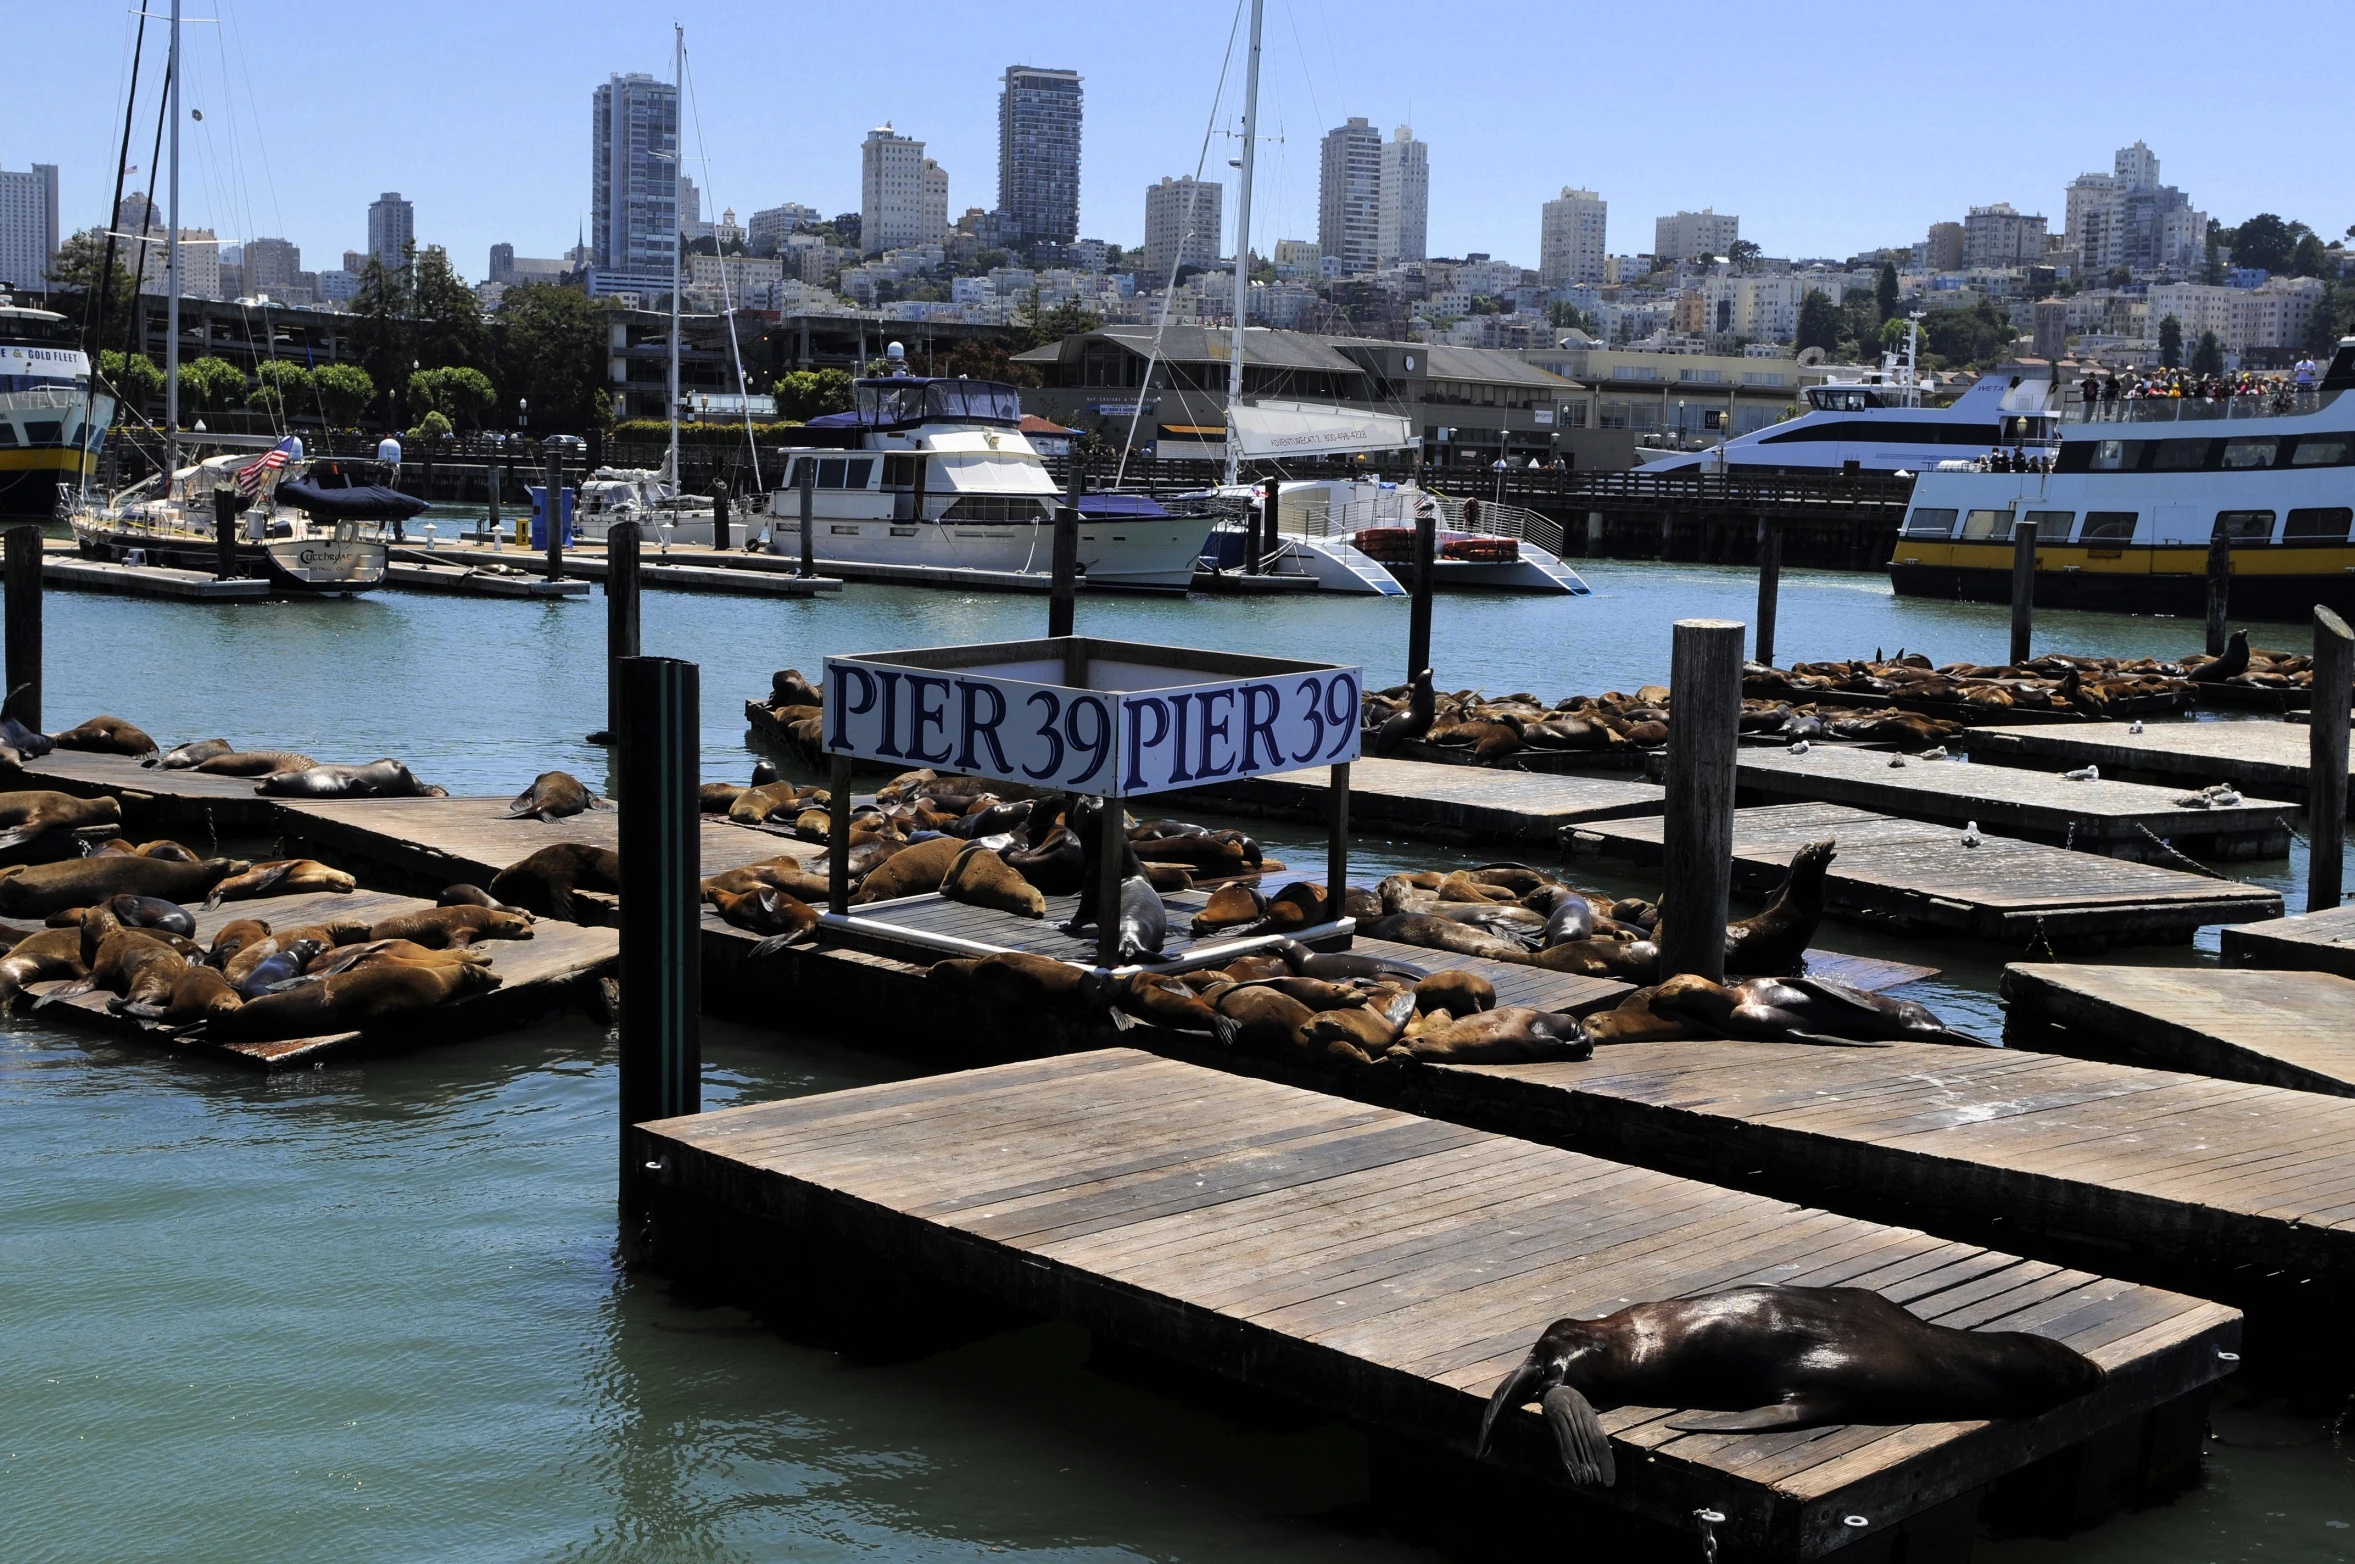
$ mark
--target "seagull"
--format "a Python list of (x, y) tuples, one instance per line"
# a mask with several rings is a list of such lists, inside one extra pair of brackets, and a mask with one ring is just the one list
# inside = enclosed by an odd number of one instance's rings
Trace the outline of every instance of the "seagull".
[(1925, 751), (1920, 757), (1923, 761), (1940, 761), (1949, 759), (1949, 752), (1945, 746), (1938, 746)]
[(2090, 764), (2083, 768), (2062, 773), (2063, 779), (2075, 781), (2099, 781), (2098, 765)]
[(2237, 807), (2243, 803), (2243, 797), (2231, 786), (2225, 785), (2209, 794), (2211, 807)]
[(1960, 839), (1960, 845), (1967, 849), (1976, 848), (1982, 845), (1983, 841), (1975, 820), (1967, 822), (1965, 830)]
[(1808, 753), (1810, 749), (1809, 741), (1803, 738), (1792, 741), (1788, 746), (1789, 753), (1796, 756)]
[(2140, 718), (2136, 718), (2129, 725), (2127, 732), (2132, 735), (2138, 735), (2144, 732), (2144, 725)]
[(1904, 768), (1908, 763), (1907, 759), (1902, 753), (1893, 756), (1889, 762), (1890, 768)]

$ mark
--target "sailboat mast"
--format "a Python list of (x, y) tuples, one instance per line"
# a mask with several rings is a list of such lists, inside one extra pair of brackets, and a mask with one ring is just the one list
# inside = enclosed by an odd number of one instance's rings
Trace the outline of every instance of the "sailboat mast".
[(1239, 483), (1240, 449), (1235, 413), (1242, 395), (1245, 346), (1245, 324), (1249, 278), (1249, 252), (1262, 27), (1264, 0), (1252, 0), (1240, 168), (1227, 429), (1227, 486)]
[(669, 449), (666, 461), (669, 481), (675, 492), (679, 486), (680, 320), (680, 276), (683, 242), (683, 148), (684, 108), (683, 81), (683, 24), (674, 24), (674, 186), (673, 190), (674, 234), (671, 259), (669, 370)]
[[(166, 418), (164, 491), (168, 497), (177, 462), (177, 436), (179, 431), (180, 273), (180, 176), (181, 0), (171, 0), (167, 87), (170, 128), (167, 270)], [(146, 208), (151, 218), (153, 206), (151, 195)]]

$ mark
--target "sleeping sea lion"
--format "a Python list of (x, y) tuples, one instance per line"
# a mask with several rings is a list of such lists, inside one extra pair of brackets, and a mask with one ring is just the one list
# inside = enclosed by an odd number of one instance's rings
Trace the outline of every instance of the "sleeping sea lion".
[(1595, 927), (1595, 908), (1586, 897), (1576, 892), (1571, 892), (1558, 898), (1552, 910), (1545, 919), (1540, 932), (1540, 949), (1592, 937)]
[(204, 761), (215, 757), (234, 753), (234, 747), (226, 739), (213, 738), (182, 745), (144, 764), (164, 770), (195, 769)]
[(421, 782), (404, 763), (388, 758), (362, 766), (317, 765), (267, 774), (256, 784), (255, 793), (264, 796), (331, 798), (366, 798), (447, 796)]
[(175, 1026), (199, 1020), (237, 1008), (246, 1001), (222, 972), (210, 964), (194, 963), (185, 968), (175, 983), (158, 1019)]
[(176, 862), (194, 864), (202, 861), (201, 856), (178, 842), (168, 839), (159, 839), (136, 845), (132, 850), (137, 856), (165, 859)]
[(1836, 840), (1830, 838), (1798, 849), (1782, 887), (1764, 910), (1755, 916), (1731, 923), (1727, 926), (1724, 964), (1726, 972), (1743, 975), (1796, 976), (1805, 971), (1805, 952), (1815, 935), (1823, 912), (1825, 879), (1836, 852)]
[(224, 967), (240, 950), (270, 937), (272, 925), (261, 919), (243, 918), (230, 921), (217, 931), (204, 959), (206, 964), (218, 969)]
[(1696, 1035), (1696, 1025), (1684, 1015), (1668, 1010), (1655, 1010), (1651, 1005), (1659, 990), (1646, 986), (1625, 997), (1615, 1009), (1589, 1015), (1580, 1022), (1581, 1035), (1593, 1046), (1684, 1040)]
[(563, 771), (543, 772), (509, 804), (508, 815), (512, 818), (535, 818), (545, 821), (552, 821), (589, 810), (611, 808), (610, 803), (592, 792), (586, 785)]
[(1415, 912), (1400, 912), (1387, 915), (1363, 931), (1369, 938), (1515, 963), (1528, 959), (1527, 953), (1518, 942), (1501, 939), (1452, 920)]
[(84, 798), (52, 791), (32, 790), (0, 793), (0, 852), (29, 846), (50, 832), (75, 830), (104, 826), (119, 826), (121, 818), (120, 803), (111, 796)]
[(480, 887), (462, 883), (444, 887), (438, 894), (436, 905), (440, 907), (471, 906), (492, 908), (520, 916), (528, 923), (532, 915), (522, 909), (502, 904)]
[(938, 887), (943, 895), (955, 901), (1025, 917), (1043, 919), (1046, 908), (1046, 897), (1007, 864), (998, 853), (979, 843), (969, 843), (958, 852)]
[(1678, 1432), (1739, 1433), (1845, 1424), (1881, 1425), (2032, 1417), (2100, 1387), (2104, 1369), (2061, 1342), (2028, 1332), (1960, 1330), (1933, 1324), (1867, 1289), (1752, 1286), (1695, 1298), (1639, 1303), (1597, 1320), (1555, 1320), (1489, 1399), (1476, 1449), (1484, 1455), (1500, 1414), (1538, 1400), (1572, 1482), (1605, 1488), (1616, 1482), (1613, 1452), (1597, 1412), (1625, 1405), (1697, 1409), (1668, 1420)]
[(728, 819), (740, 824), (757, 825), (766, 823), (779, 813), (798, 814), (803, 806), (803, 795), (808, 791), (789, 782), (777, 781), (740, 790), (724, 811)]
[(27, 984), (83, 976), (86, 969), (80, 958), (81, 938), (79, 927), (71, 929), (44, 929), (16, 942), (0, 959), (0, 1003), (15, 997)]
[(1236, 1025), (1235, 1041), (1239, 1046), (1270, 1052), (1286, 1050), (1296, 1046), (1300, 1030), (1317, 1012), (1273, 987), (1240, 984), (1221, 993), (1212, 1001), (1218, 1012)]
[(796, 669), (789, 668), (773, 673), (771, 706), (822, 706), (823, 695)]
[(433, 948), (403, 938), (365, 941), (331, 948), (312, 957), (303, 967), (304, 977), (331, 976), (366, 962), (406, 962), (429, 965), (464, 964), (488, 965), (494, 960), (490, 953), (463, 946)]
[(291, 752), (261, 751), (229, 751), (210, 755), (195, 763), (194, 769), (203, 774), (249, 777), (259, 777), (281, 772), (303, 772), (319, 764), (307, 756)]
[(148, 929), (192, 939), (196, 931), (194, 915), (177, 903), (161, 898), (123, 894), (110, 898), (107, 907), (125, 927)]
[(160, 898), (184, 904), (201, 900), (220, 881), (248, 870), (246, 861), (216, 858), (193, 864), (137, 855), (108, 854), (0, 871), (0, 913), (37, 917), (67, 906), (95, 906), (118, 894)]
[(309, 962), (334, 948), (329, 940), (291, 935), (266, 940), (241, 952), (222, 969), (225, 980), (246, 1000), (256, 999), (301, 982)]
[(577, 891), (618, 892), (620, 862), (615, 850), (582, 843), (560, 843), (545, 847), (500, 871), (487, 890), (501, 904), (516, 906), (535, 914), (580, 923), (589, 905), (576, 900)]
[(1978, 1047), (1997, 1046), (1944, 1024), (1928, 1008), (1914, 1001), (1893, 998), (1820, 977), (1754, 978), (1730, 990), (1738, 1004), (1724, 1024), (1727, 1031), (1742, 1037), (1864, 1044), (1916, 1041)]
[(102, 715), (90, 719), (71, 729), (50, 736), (56, 747), (61, 749), (136, 757), (154, 756), (159, 748), (154, 740), (135, 726), (116, 717)]
[(763, 884), (741, 892), (722, 891), (711, 898), (720, 917), (729, 924), (763, 936), (781, 938), (784, 943), (796, 943), (813, 935), (819, 915), (810, 905), (787, 893)]
[(1423, 1014), (1444, 1010), (1459, 1018), (1494, 1009), (1496, 1002), (1494, 986), (1479, 973), (1461, 969), (1437, 972), (1413, 985), (1418, 1009)]
[(726, 814), (737, 800), (747, 789), (728, 783), (705, 783), (700, 786), (698, 795), (699, 811), (705, 814)]
[(1268, 903), (1266, 897), (1252, 886), (1238, 882), (1224, 885), (1213, 891), (1202, 909), (1191, 921), (1191, 933), (1198, 939), (1215, 932), (1255, 921), (1265, 914)]
[(299, 859), (274, 861), (257, 864), (242, 874), (231, 876), (214, 885), (205, 905), (210, 910), (226, 900), (250, 899), (268, 895), (323, 893), (347, 894), (357, 889), (356, 877), (314, 860)]
[(1025, 952), (998, 952), (975, 960), (936, 963), (927, 974), (936, 981), (965, 984), (986, 1000), (1013, 1006), (1072, 1006), (1087, 1002), (1082, 982), (1087, 970), (1053, 958)]
[(781, 855), (763, 862), (740, 866), (705, 878), (700, 884), (703, 900), (713, 901), (718, 893), (740, 894), (766, 885), (813, 906), (825, 901), (831, 892), (826, 876), (803, 869), (790, 855)]
[(942, 881), (967, 845), (953, 838), (941, 837), (902, 847), (866, 873), (851, 901), (855, 904), (889, 900), (939, 891)]
[(144, 1018), (161, 1015), (181, 974), (189, 968), (187, 958), (174, 946), (144, 930), (126, 927), (109, 910), (93, 909), (79, 932), (87, 974), (42, 996), (35, 1008), (102, 989), (116, 995), (107, 1008)]
[(530, 939), (535, 937), (531, 916), (511, 908), (470, 905), (447, 905), (431, 909), (423, 909), (380, 920), (368, 927), (363, 937), (369, 940), (402, 939), (431, 948), (461, 947), (485, 939)]
[(1398, 1040), (1414, 1012), (1414, 999), (1410, 989), (1378, 987), (1369, 993), (1365, 1004), (1315, 1012), (1299, 1031), (1299, 1043), (1308, 1051), (1345, 1064), (1371, 1064), (1383, 1057)]
[(1650, 939), (1630, 941), (1598, 937), (1568, 942), (1513, 959), (1555, 971), (1648, 984), (1657, 981), (1659, 958), (1657, 945)]
[(364, 1029), (498, 987), (503, 978), (486, 966), (460, 963), (432, 966), (396, 962), (366, 965), (281, 992), (254, 999), (235, 1009), (192, 1024), (185, 1032), (215, 1043), (275, 1041)]
[(1092, 992), (1109, 1010), (1115, 1026), (1125, 1029), (1141, 1021), (1183, 1032), (1206, 1033), (1223, 1046), (1234, 1046), (1238, 1033), (1237, 1023), (1211, 1006), (1176, 977), (1139, 972), (1106, 979), (1090, 972), (1083, 981), (1083, 991)]
[[(1431, 976), (1430, 970), (1410, 963), (1364, 954), (1316, 952), (1297, 941), (1285, 940), (1273, 947), (1273, 952), (1292, 973), (1334, 982), (1362, 979), (1377, 981), (1402, 978), (1411, 984)], [(1228, 966), (1231, 973), (1240, 963)]]
[(1416, 1018), (1406, 1026), (1393, 1050), (1420, 1062), (1497, 1063), (1582, 1059), (1591, 1055), (1593, 1045), (1582, 1033), (1578, 1019), (1568, 1014), (1548, 1012), (1526, 1007), (1501, 1007), (1457, 1018), (1440, 1009)]

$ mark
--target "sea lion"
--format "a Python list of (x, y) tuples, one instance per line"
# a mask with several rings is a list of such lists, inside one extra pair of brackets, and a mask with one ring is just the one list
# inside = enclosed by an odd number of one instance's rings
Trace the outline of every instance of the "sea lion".
[[(1167, 914), (1160, 895), (1149, 880), (1139, 874), (1122, 880), (1114, 920), (1114, 961), (1120, 965), (1160, 957), (1167, 940)], [(1094, 938), (1097, 932), (1093, 924), (1083, 924), (1076, 918), (1060, 926), (1061, 931), (1076, 938)]]
[(215, 884), (205, 904), (208, 910), (227, 900), (250, 899), (268, 895), (288, 895), (318, 893), (348, 894), (357, 889), (356, 877), (314, 860), (299, 859), (265, 862)]
[(1860, 1043), (1916, 1041), (1975, 1047), (1998, 1046), (1947, 1025), (1920, 1003), (1873, 993), (1822, 977), (1755, 978), (1732, 989), (1738, 1005), (1724, 1026), (1737, 1036), (1787, 1036), (1797, 1040)]
[(177, 979), (159, 1016), (143, 1018), (158, 1019), (173, 1027), (237, 1009), (246, 1001), (222, 972), (209, 964), (195, 963), (188, 966)]
[(727, 870), (705, 878), (701, 883), (703, 900), (711, 901), (721, 892), (740, 894), (766, 885), (813, 906), (828, 899), (830, 889), (827, 876), (804, 869), (790, 855), (780, 855), (772, 859)]
[(135, 726), (116, 717), (101, 715), (90, 719), (71, 729), (50, 736), (56, 747), (61, 749), (136, 757), (154, 756), (159, 748), (154, 740)]
[(333, 942), (320, 938), (291, 934), (266, 940), (243, 950), (222, 969), (225, 980), (245, 999), (256, 999), (301, 982), (309, 962), (334, 948)]
[(1762, 912), (1727, 926), (1724, 964), (1726, 972), (1747, 975), (1795, 976), (1805, 972), (1805, 952), (1814, 938), (1823, 913), (1825, 877), (1836, 853), (1836, 839), (1827, 839), (1798, 849), (1782, 887)]
[(441, 791), (422, 783), (406, 765), (389, 757), (363, 766), (317, 765), (267, 774), (256, 784), (255, 793), (264, 796), (328, 798), (370, 798), (447, 796)]
[(167, 839), (159, 839), (136, 845), (132, 850), (137, 856), (163, 859), (176, 862), (192, 864), (202, 861), (201, 855), (175, 841)]
[(303, 772), (319, 764), (307, 756), (291, 752), (261, 751), (229, 751), (210, 755), (195, 763), (194, 769), (203, 774), (248, 777), (260, 777), (282, 772)]
[(0, 703), (0, 750), (6, 751), (12, 763), (44, 757), (57, 747), (50, 737), (29, 727), (16, 716), (14, 709), (18, 696), (31, 687), (30, 682), (13, 687)]
[(582, 922), (589, 905), (576, 900), (578, 891), (619, 893), (620, 860), (615, 850), (582, 843), (558, 843), (543, 848), (498, 872), (487, 891), (501, 903), (565, 921)]
[[(1376, 981), (1402, 978), (1411, 984), (1431, 976), (1430, 970), (1410, 963), (1365, 954), (1316, 952), (1297, 941), (1285, 940), (1273, 947), (1273, 953), (1295, 974), (1337, 982), (1361, 979)], [(1228, 970), (1233, 973), (1236, 964), (1230, 964)]]
[(724, 812), (728, 819), (739, 824), (764, 825), (778, 814), (798, 815), (805, 807), (809, 790), (783, 780), (740, 790)]
[(1377, 756), (1390, 754), (1401, 744), (1428, 736), (1436, 718), (1436, 708), (1432, 669), (1424, 668), (1412, 675), (1408, 708), (1388, 718), (1376, 732), (1371, 748)]
[(1518, 942), (1505, 940), (1445, 918), (1410, 912), (1398, 912), (1385, 916), (1363, 931), (1370, 938), (1513, 963), (1529, 959), (1526, 951)]
[(2190, 681), (2199, 683), (2224, 682), (2246, 672), (2251, 659), (2251, 652), (2246, 629), (2232, 631), (2224, 652), (2217, 658), (2188, 670), (2183, 676)]
[(1560, 944), (1514, 959), (1550, 970), (1584, 976), (1605, 977), (1644, 984), (1658, 981), (1659, 952), (1656, 943), (1648, 939), (1635, 941), (1598, 937)]
[[(1071, 919), (1063, 927), (1067, 934), (1096, 923), (1103, 876), (1101, 870), (1103, 826), (1102, 802), (1092, 797), (1067, 798), (1064, 811), (1068, 829), (1077, 840), (1082, 860), (1077, 886), (1078, 904)], [(1144, 866), (1123, 832), (1120, 839), (1120, 879), (1123, 885), (1131, 878), (1144, 878)], [(1028, 867), (1018, 862), (1014, 866), (1035, 884), (1045, 885), (1032, 876)]]
[(1083, 992), (1091, 992), (1107, 1006), (1115, 1026), (1125, 1029), (1141, 1021), (1183, 1032), (1207, 1033), (1223, 1046), (1235, 1046), (1239, 1030), (1236, 1022), (1204, 1001), (1177, 977), (1139, 972), (1108, 979), (1089, 973), (1083, 981)]
[(366, 962), (405, 962), (428, 965), (465, 964), (488, 965), (495, 959), (489, 952), (461, 946), (434, 948), (403, 939), (365, 941), (331, 948), (312, 957), (303, 967), (304, 977), (331, 976)]
[(962, 982), (986, 999), (1011, 1006), (1070, 1006), (1087, 1002), (1082, 980), (1089, 975), (1085, 969), (1045, 956), (1024, 952), (999, 952), (974, 960), (941, 962), (928, 969), (928, 976), (942, 982)]
[[(185, 938), (193, 938), (195, 931), (194, 915), (178, 903), (165, 899), (124, 894), (111, 897), (105, 905), (125, 927), (148, 929)], [(61, 915), (53, 914), (50, 921), (54, 925)]]
[(789, 668), (773, 673), (771, 707), (794, 706), (821, 707), (824, 696), (796, 669)]
[(969, 843), (958, 853), (940, 883), (940, 892), (951, 900), (1029, 918), (1043, 918), (1046, 910), (1046, 897), (1008, 865), (998, 853), (979, 843)]
[(1494, 986), (1479, 973), (1461, 969), (1437, 972), (1413, 985), (1419, 1012), (1424, 1014), (1444, 1010), (1459, 1018), (1494, 1009), (1496, 1002)]
[(368, 1028), (498, 987), (503, 978), (486, 966), (459, 963), (437, 966), (393, 962), (365, 965), (282, 992), (266, 995), (182, 1029), (182, 1033), (216, 1043), (278, 1041)]
[(1540, 931), (1539, 949), (1590, 938), (1595, 928), (1595, 910), (1591, 902), (1582, 894), (1573, 891), (1558, 898), (1551, 912), (1547, 915)]
[(700, 786), (698, 796), (699, 812), (706, 814), (726, 814), (742, 794), (748, 790), (733, 784), (723, 783), (705, 783)]
[(206, 964), (218, 969), (224, 967), (240, 950), (271, 937), (271, 924), (261, 919), (243, 918), (230, 921), (217, 931), (204, 959)]
[(1693, 1298), (1638, 1303), (1598, 1320), (1556, 1320), (1490, 1397), (1475, 1450), (1485, 1455), (1500, 1414), (1538, 1399), (1571, 1481), (1605, 1488), (1615, 1482), (1614, 1454), (1596, 1412), (1625, 1405), (1696, 1409), (1668, 1420), (1678, 1432), (1741, 1433), (1855, 1423), (1877, 1425), (2032, 1417), (2100, 1387), (2104, 1369), (2061, 1342), (2032, 1333), (1962, 1330), (1931, 1324), (1869, 1289), (1751, 1286)]
[(444, 887), (438, 894), (436, 905), (440, 907), (471, 906), (492, 908), (522, 917), (528, 924), (532, 915), (522, 909), (502, 904), (480, 887), (462, 883)]
[(1236, 1026), (1235, 1041), (1238, 1046), (1270, 1052), (1290, 1049), (1297, 1045), (1300, 1029), (1317, 1014), (1310, 1007), (1272, 987), (1239, 984), (1222, 992), (1212, 1001), (1216, 1009)]
[(1282, 993), (1314, 1012), (1362, 1005), (1370, 1001), (1372, 986), (1353, 982), (1336, 982), (1284, 972), (1268, 976), (1234, 979), (1241, 986), (1266, 987)]
[(1593, 1045), (1582, 1033), (1578, 1019), (1568, 1014), (1548, 1012), (1527, 1007), (1501, 1007), (1458, 1018), (1439, 1008), (1410, 1022), (1392, 1049), (1420, 1062), (1497, 1063), (1582, 1059), (1591, 1055)]
[(118, 800), (111, 796), (84, 798), (52, 791), (29, 790), (0, 793), (0, 852), (29, 847), (49, 833), (107, 826), (120, 827), (121, 812)]
[(784, 943), (797, 943), (813, 935), (819, 914), (802, 900), (765, 884), (740, 892), (720, 892), (711, 898), (720, 918), (731, 925), (767, 937), (781, 937)]
[(1412, 990), (1379, 988), (1369, 993), (1365, 1004), (1316, 1012), (1300, 1029), (1299, 1044), (1309, 1051), (1343, 1063), (1369, 1065), (1384, 1056), (1398, 1040), (1415, 1011)]
[(856, 905), (896, 899), (939, 891), (944, 878), (967, 845), (953, 838), (942, 837), (902, 847), (866, 873), (851, 901)]
[(234, 753), (234, 747), (226, 739), (213, 738), (182, 745), (167, 753), (144, 761), (143, 765), (164, 770), (194, 769), (204, 761), (217, 756)]
[(486, 939), (532, 939), (535, 935), (530, 915), (512, 908), (471, 905), (446, 905), (431, 909), (423, 909), (380, 920), (369, 926), (363, 937), (369, 940), (402, 939), (431, 948), (460, 947)]
[(1264, 915), (1268, 904), (1267, 898), (1253, 887), (1242, 883), (1229, 883), (1213, 891), (1201, 911), (1194, 916), (1190, 925), (1193, 936), (1198, 939), (1220, 930), (1254, 922)]
[(0, 1003), (15, 997), (27, 984), (80, 977), (87, 971), (81, 959), (81, 931), (77, 929), (44, 929), (16, 942), (0, 959)]
[(36, 1008), (103, 989), (115, 994), (108, 1009), (141, 1016), (161, 1016), (179, 976), (189, 968), (187, 958), (172, 945), (146, 931), (125, 926), (108, 909), (92, 909), (79, 932), (86, 975), (54, 989), (37, 1001)]
[(246, 861), (216, 858), (193, 864), (136, 855), (109, 854), (0, 871), (0, 913), (32, 917), (70, 906), (95, 906), (118, 894), (156, 897), (184, 904), (200, 900), (220, 881), (251, 868)]
[(1652, 1005), (1658, 991), (1656, 987), (1645, 987), (1625, 997), (1616, 1008), (1587, 1016), (1580, 1022), (1581, 1035), (1593, 1046), (1684, 1040), (1697, 1035), (1694, 1023), (1682, 1014), (1666, 1010), (1655, 1010)]
[(508, 815), (512, 818), (535, 818), (545, 821), (552, 821), (589, 810), (611, 808), (610, 802), (594, 793), (577, 779), (562, 771), (543, 772), (509, 804)]

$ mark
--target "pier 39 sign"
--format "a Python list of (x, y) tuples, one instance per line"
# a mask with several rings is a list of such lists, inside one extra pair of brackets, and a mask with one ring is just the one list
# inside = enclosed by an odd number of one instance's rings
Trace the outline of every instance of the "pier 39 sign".
[(1048, 790), (1130, 798), (1227, 779), (1353, 761), (1360, 753), (1361, 669), (1253, 658), (1219, 660), (1270, 665), (1266, 674), (1205, 679), (1194, 669), (1090, 659), (1088, 688), (1010, 676), (1017, 672), (1048, 672), (1051, 662), (971, 667), (922, 667), (894, 661), (829, 657), (825, 665), (824, 714), (827, 750), (835, 755), (993, 778)]

